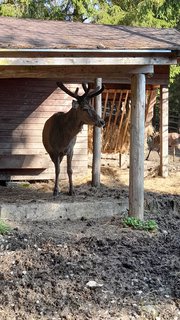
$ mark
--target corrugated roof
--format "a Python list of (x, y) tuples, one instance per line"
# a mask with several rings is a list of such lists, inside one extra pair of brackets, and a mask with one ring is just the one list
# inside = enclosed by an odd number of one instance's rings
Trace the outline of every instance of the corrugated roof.
[(41, 49), (97, 49), (128, 50), (132, 49), (136, 50), (138, 49), (142, 50), (147, 49), (151, 50), (156, 49), (162, 50), (166, 49), (175, 50), (180, 50), (180, 32), (174, 29), (162, 29), (108, 25), (85, 24), (73, 22), (40, 20), (24, 19), (20, 19), (5, 17), (0, 17), (0, 48), (15, 49)]

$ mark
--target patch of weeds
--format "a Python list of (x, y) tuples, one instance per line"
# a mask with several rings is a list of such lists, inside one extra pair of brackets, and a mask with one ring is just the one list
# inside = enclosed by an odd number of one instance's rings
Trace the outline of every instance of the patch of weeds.
[(20, 186), (24, 188), (29, 188), (30, 186), (30, 184), (28, 183), (22, 183)]
[(0, 234), (2, 235), (6, 234), (11, 231), (11, 230), (10, 226), (1, 220), (0, 221)]
[(123, 222), (123, 226), (128, 227), (130, 227), (134, 229), (150, 231), (156, 231), (158, 227), (157, 223), (153, 220), (151, 220), (143, 221), (137, 218), (133, 217), (125, 217), (122, 222)]

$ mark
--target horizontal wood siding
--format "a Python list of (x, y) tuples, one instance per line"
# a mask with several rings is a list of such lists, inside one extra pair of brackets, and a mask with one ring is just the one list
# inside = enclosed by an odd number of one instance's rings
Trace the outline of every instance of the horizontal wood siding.
[[(56, 85), (56, 81), (44, 79), (0, 79), (0, 180), (31, 180), (54, 179), (54, 167), (42, 143), (42, 131), (45, 121), (53, 114), (60, 111), (67, 112), (71, 106), (72, 98), (60, 90)], [(74, 175), (79, 175), (86, 174), (87, 168), (87, 127), (85, 126), (78, 136), (75, 147), (73, 161), (73, 169)], [(61, 167), (61, 178), (66, 178), (66, 158), (64, 158)], [(78, 85), (69, 85), (69, 89), (74, 89)]]

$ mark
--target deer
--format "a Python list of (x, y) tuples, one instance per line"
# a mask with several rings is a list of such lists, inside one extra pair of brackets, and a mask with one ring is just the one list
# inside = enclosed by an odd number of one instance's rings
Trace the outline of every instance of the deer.
[[(160, 134), (157, 132), (152, 135), (153, 136), (148, 137), (148, 142), (147, 140), (149, 152), (146, 158), (146, 160), (148, 160), (150, 155), (151, 151), (154, 151), (153, 150), (158, 152), (159, 155), (160, 151)], [(180, 149), (180, 134), (175, 132), (171, 132), (173, 133), (168, 133), (168, 145), (173, 151), (173, 161), (175, 161), (175, 154), (176, 148)]]
[(73, 92), (66, 87), (62, 82), (57, 82), (57, 86), (68, 95), (75, 99), (72, 100), (72, 105), (71, 109), (67, 112), (58, 112), (54, 114), (45, 122), (44, 127), (42, 133), (42, 138), (43, 144), (53, 163), (54, 163), (55, 173), (55, 177), (53, 195), (55, 198), (60, 192), (59, 187), (59, 183), (60, 165), (64, 156), (67, 156), (67, 173), (69, 181), (69, 195), (74, 195), (74, 189), (72, 177), (73, 172), (72, 168), (72, 164), (73, 152), (76, 141), (77, 135), (82, 129), (84, 124), (96, 126), (100, 128), (104, 126), (105, 124), (104, 120), (96, 113), (95, 109), (91, 106), (90, 100), (94, 97), (102, 93), (104, 89), (104, 86), (95, 88), (96, 89), (90, 89), (90, 85), (83, 82), (82, 85), (84, 92), (82, 95), (78, 95), (79, 87), (76, 88), (75, 92)]

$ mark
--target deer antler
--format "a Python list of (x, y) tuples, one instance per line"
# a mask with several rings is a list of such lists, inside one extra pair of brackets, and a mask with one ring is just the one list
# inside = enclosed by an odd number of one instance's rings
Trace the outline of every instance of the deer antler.
[(83, 99), (87, 97), (90, 90), (90, 84), (88, 84), (84, 82), (83, 81), (82, 86), (85, 93), (80, 97)]
[(93, 91), (89, 92), (87, 97), (90, 99), (102, 93), (105, 87), (104, 86), (103, 84), (101, 88), (99, 86), (95, 89)]
[(66, 88), (62, 82), (58, 82), (55, 84), (58, 84), (56, 85), (66, 93), (77, 100), (79, 99), (79, 97), (78, 92), (79, 88), (76, 88), (75, 92), (70, 91), (67, 87)]
[(67, 87), (66, 88), (62, 82), (57, 82), (57, 86), (61, 89), (66, 93), (77, 100), (81, 100), (81, 101), (86, 98), (90, 99), (100, 94), (104, 90), (104, 86), (103, 84), (102, 88), (98, 87), (90, 92), (90, 85), (85, 83), (84, 81), (82, 84), (82, 86), (85, 93), (83, 95), (79, 96), (78, 93), (79, 88), (77, 87), (75, 91), (75, 92), (70, 91)]

